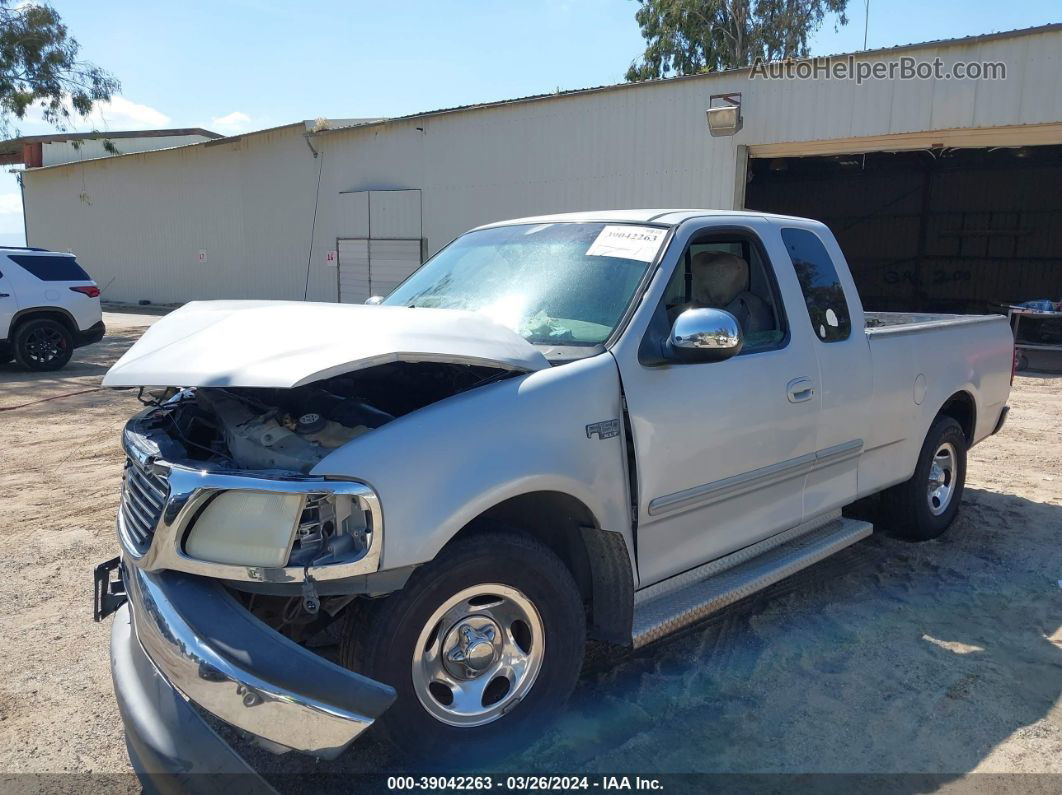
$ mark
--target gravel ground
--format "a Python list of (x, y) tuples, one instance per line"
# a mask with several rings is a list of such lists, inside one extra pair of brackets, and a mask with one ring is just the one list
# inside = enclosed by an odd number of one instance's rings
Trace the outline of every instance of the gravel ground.
[[(498, 764), (501, 770), (587, 772), (937, 773), (969, 785), (968, 773), (1062, 773), (1062, 377), (1017, 377), (1007, 429), (971, 452), (964, 510), (949, 535), (919, 546), (876, 536), (679, 636), (633, 654), (593, 646), (571, 707), (551, 731), (524, 753)], [(70, 366), (56, 374), (30, 375), (0, 364), (0, 528), (8, 540), (0, 568), (0, 774), (77, 772), (126, 773), (129, 769), (110, 681), (107, 656), (109, 625), (90, 620), (91, 567), (117, 553), (113, 527), (122, 463), (118, 440), (123, 421), (139, 407), (133, 392), (95, 390), (104, 371), (155, 317), (110, 313), (106, 341), (78, 351)], [(369, 735), (336, 762), (317, 764), (302, 757), (253, 756), (267, 771), (353, 773), (397, 768), (397, 761)], [(1023, 780), (1055, 791), (1062, 778)], [(118, 776), (111, 785), (135, 790), (132, 780)]]

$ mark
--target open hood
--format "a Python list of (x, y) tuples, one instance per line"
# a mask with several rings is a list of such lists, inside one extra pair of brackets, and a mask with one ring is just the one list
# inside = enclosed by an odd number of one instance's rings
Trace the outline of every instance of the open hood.
[(394, 361), (421, 362), (427, 361), (488, 366), (517, 371), (535, 371), (550, 366), (542, 353), (515, 332), (480, 315), (454, 310), (278, 301), (206, 301), (189, 303), (159, 320), (114, 364), (102, 380), (105, 387), (149, 386), (292, 387)]

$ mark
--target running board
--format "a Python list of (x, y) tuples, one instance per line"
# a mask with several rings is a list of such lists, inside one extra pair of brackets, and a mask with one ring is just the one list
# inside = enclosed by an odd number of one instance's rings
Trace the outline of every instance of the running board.
[(869, 536), (873, 530), (872, 524), (842, 517), (836, 512), (796, 527), (719, 559), (636, 592), (632, 632), (633, 646), (638, 648), (697, 621), (741, 599), (765, 588)]

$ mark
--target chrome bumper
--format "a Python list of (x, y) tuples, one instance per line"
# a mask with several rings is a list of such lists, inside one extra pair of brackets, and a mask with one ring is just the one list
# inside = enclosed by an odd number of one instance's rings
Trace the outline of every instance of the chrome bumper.
[(324, 759), (338, 755), (395, 701), (393, 688), (340, 667), (288, 640), (255, 618), (216, 582), (177, 572), (148, 573), (134, 566), (124, 567), (133, 628), (140, 645), (161, 676), (185, 698), (229, 724), (247, 732), (277, 750), (298, 750)]

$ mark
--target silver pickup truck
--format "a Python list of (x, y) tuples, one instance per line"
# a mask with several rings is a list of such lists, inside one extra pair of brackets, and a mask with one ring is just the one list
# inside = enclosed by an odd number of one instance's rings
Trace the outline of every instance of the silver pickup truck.
[(113, 678), (133, 764), (140, 773), (243, 770), (245, 762), (210, 726), (210, 714), (272, 749), (334, 758), (371, 725), (408, 751), (470, 743), (481, 749), (530, 734), (529, 726), (559, 710), (577, 681), (587, 637), (635, 647), (658, 639), (867, 537), (873, 526), (841, 512), (857, 500), (882, 491), (880, 529), (913, 540), (933, 539), (953, 522), (962, 497), (967, 450), (1003, 426), (1012, 373), (1012, 340), (1005, 317), (865, 313), (842, 253), (826, 226), (806, 219), (727, 211), (631, 210), (540, 217), (490, 224), (457, 238), (375, 306), (246, 301), (193, 302), (160, 320), (110, 369), (105, 386), (142, 388), (149, 407), (128, 422), (122, 439), (127, 458), (118, 524), (121, 556), (96, 568), (96, 616), (116, 612), (112, 635)]

